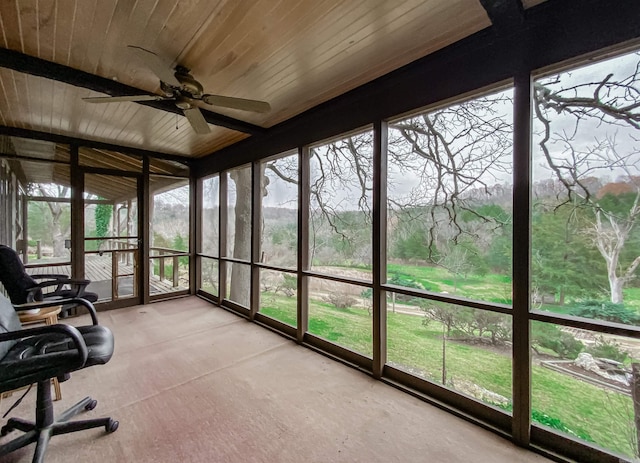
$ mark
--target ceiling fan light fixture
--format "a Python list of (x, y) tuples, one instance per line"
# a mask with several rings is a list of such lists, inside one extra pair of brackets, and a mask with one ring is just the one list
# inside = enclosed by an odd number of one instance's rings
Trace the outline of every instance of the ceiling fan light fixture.
[(175, 104), (179, 109), (185, 110), (192, 109), (194, 106), (192, 100), (188, 98), (181, 96), (176, 99)]

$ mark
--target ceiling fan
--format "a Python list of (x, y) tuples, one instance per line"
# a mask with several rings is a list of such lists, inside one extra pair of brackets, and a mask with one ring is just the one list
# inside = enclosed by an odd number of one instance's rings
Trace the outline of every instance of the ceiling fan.
[(203, 86), (190, 74), (190, 70), (184, 66), (178, 65), (173, 69), (162, 60), (157, 54), (140, 47), (129, 45), (128, 47), (137, 57), (142, 62), (159, 77), (161, 90), (164, 95), (147, 94), (126, 96), (94, 97), (82, 98), (89, 103), (105, 103), (129, 101), (137, 102), (142, 101), (174, 101), (176, 106), (181, 109), (195, 132), (199, 134), (206, 134), (210, 132), (210, 128), (202, 113), (195, 102), (200, 101), (209, 105), (261, 113), (267, 112), (271, 109), (269, 103), (255, 100), (224, 96), (204, 93)]

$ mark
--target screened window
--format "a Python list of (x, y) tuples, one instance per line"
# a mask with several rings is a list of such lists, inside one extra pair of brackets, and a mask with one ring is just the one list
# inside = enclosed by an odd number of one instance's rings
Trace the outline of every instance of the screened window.
[(418, 295), (425, 292), (446, 294), (456, 298), (474, 299), (491, 303), (511, 304), (512, 180), (512, 90), (510, 89), (426, 112), (389, 124), (388, 158), (387, 283), (411, 290), (416, 294), (405, 294), (399, 291), (387, 292), (387, 358), (390, 365), (432, 382), (438, 383), (489, 404), (505, 407), (510, 405), (512, 368), (511, 351), (512, 324), (510, 315), (456, 304), (435, 301)]
[(373, 156), (373, 135), (371, 131), (367, 131), (312, 148), (310, 179), (310, 201), (309, 246), (311, 269), (317, 272), (371, 281), (371, 240)]
[(532, 326), (533, 368), (532, 396), (533, 420), (548, 426), (548, 420), (538, 419), (541, 414), (551, 416), (562, 424), (557, 430), (634, 458), (639, 457), (632, 401), (629, 386), (634, 375), (632, 365), (637, 361), (640, 344), (636, 339), (613, 335), (598, 326), (600, 321), (640, 325), (640, 295), (637, 267), (640, 260), (640, 207), (639, 128), (637, 122), (640, 93), (639, 74), (640, 54), (633, 53), (539, 79), (534, 84), (533, 164), (532, 181), (531, 305), (534, 310), (586, 318), (593, 322), (594, 330), (575, 329), (561, 324), (535, 322)]
[(201, 220), (201, 237), (200, 250), (203, 254), (214, 257), (219, 257), (219, 219), (220, 207), (219, 178), (218, 175), (206, 178), (202, 182), (202, 197)]

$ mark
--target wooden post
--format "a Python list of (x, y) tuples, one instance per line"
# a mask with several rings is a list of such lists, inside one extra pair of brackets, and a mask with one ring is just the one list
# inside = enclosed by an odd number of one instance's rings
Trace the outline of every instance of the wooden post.
[(27, 195), (22, 195), (22, 241), (23, 263), (26, 264), (28, 263), (29, 246), (28, 237), (28, 199)]
[(518, 445), (525, 447), (530, 444), (531, 422), (531, 362), (529, 314), (530, 310), (530, 257), (531, 229), (530, 225), (531, 191), (531, 160), (530, 156), (531, 134), (531, 114), (532, 84), (530, 72), (521, 70), (515, 75), (514, 106), (513, 204), (519, 205), (513, 212), (512, 261), (518, 264), (513, 266), (512, 275), (513, 282), (512, 349), (513, 370), (512, 374), (513, 406), (512, 433), (514, 442)]
[(373, 360), (372, 373), (375, 378), (382, 378), (387, 360), (387, 292), (381, 288), (387, 281), (387, 256), (386, 252), (387, 232), (387, 158), (388, 136), (388, 125), (386, 121), (379, 120), (374, 123), (373, 166), (373, 184), (372, 245), (373, 252), (372, 257), (372, 340)]
[(113, 249), (111, 252), (112, 274), (111, 285), (112, 283), (112, 300), (115, 300), (119, 298), (118, 291), (118, 262), (117, 249)]
[[(164, 257), (160, 257), (158, 260), (159, 264), (159, 277), (161, 281), (165, 279), (165, 261)], [(158, 251), (159, 255), (162, 256), (164, 255), (164, 251)]]
[(442, 325), (443, 330), (442, 333), (442, 385), (446, 387), (446, 379), (447, 381), (446, 374), (446, 335), (447, 335), (446, 331), (446, 327), (444, 323)]
[(309, 208), (310, 188), (310, 150), (308, 146), (298, 148), (298, 167), (299, 173), (298, 196), (298, 233), (297, 264), (297, 318), (298, 322), (297, 327), (296, 339), (298, 343), (303, 343), (305, 334), (308, 329), (308, 308), (309, 277), (303, 273), (309, 269), (309, 220), (310, 212)]
[(173, 270), (172, 274), (173, 288), (178, 287), (179, 275), (179, 258), (176, 254), (173, 257)]

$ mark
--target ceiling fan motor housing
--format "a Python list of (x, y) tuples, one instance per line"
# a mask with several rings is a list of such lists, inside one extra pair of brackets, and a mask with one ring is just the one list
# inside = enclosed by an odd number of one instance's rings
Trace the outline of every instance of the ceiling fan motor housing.
[(187, 91), (192, 97), (198, 98), (202, 96), (203, 92), (203, 88), (201, 84), (189, 73), (187, 69), (180, 66), (179, 65), (176, 69), (175, 75), (176, 79), (180, 82), (182, 86), (182, 90)]

